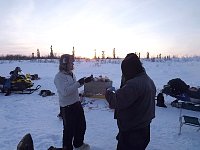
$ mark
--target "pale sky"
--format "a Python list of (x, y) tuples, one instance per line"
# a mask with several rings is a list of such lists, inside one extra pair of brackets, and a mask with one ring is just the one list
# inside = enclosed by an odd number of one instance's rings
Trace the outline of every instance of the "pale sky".
[(191, 56), (200, 55), (200, 0), (0, 0), (0, 55), (13, 54), (19, 54), (30, 55), (40, 50), (41, 55), (48, 55), (50, 52), (50, 46), (53, 45), (53, 51), (56, 55), (60, 55), (64, 53), (72, 53), (73, 45), (75, 48), (75, 55), (85, 57), (93, 57), (95, 48), (98, 56), (102, 56), (102, 51), (105, 51), (105, 56), (112, 56), (113, 48), (116, 48), (116, 55), (124, 57), (127, 53), (134, 52), (139, 52), (145, 57), (147, 52), (155, 56), (159, 54), (166, 55)]

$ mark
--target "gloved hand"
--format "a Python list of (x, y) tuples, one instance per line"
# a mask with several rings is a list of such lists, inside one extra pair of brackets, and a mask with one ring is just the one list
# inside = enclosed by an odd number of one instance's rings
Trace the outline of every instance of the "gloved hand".
[(85, 80), (86, 79), (82, 78), (78, 80), (79, 84), (82, 85), (83, 85)]
[(112, 99), (111, 94), (112, 96), (113, 92), (109, 90), (106, 90), (105, 97), (108, 103), (109, 103), (109, 107), (110, 109), (114, 109), (114, 106), (112, 106)]
[(93, 75), (90, 76), (85, 78), (85, 83), (91, 82), (93, 79)]
[(112, 93), (112, 91), (108, 90), (106, 90), (105, 95), (105, 97), (108, 102), (109, 104), (110, 102), (110, 96)]

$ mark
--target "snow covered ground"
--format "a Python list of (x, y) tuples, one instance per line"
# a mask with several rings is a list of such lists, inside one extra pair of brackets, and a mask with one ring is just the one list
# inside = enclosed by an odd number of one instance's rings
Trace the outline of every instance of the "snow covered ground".
[[(41, 79), (33, 81), (34, 83), (34, 87), (41, 84), (41, 89), (32, 94), (30, 95), (12, 94), (9, 96), (0, 93), (0, 150), (12, 150), (16, 149), (18, 143), (26, 133), (31, 133), (33, 140), (35, 150), (47, 150), (48, 147), (52, 145), (60, 148), (62, 144), (62, 121), (57, 118), (57, 115), (59, 111), (58, 100), (58, 96), (53, 81), (54, 77), (58, 70), (58, 62), (55, 60), (54, 62), (24, 61), (0, 61), (0, 76), (8, 76), (10, 71), (12, 70), (17, 66), (21, 67), (23, 72), (33, 74), (37, 73)], [(179, 109), (171, 107), (170, 103), (175, 99), (167, 95), (167, 97), (165, 97), (167, 108), (156, 107), (156, 116), (151, 125), (151, 141), (148, 146), (147, 150), (200, 150), (200, 132), (197, 132), (197, 127), (185, 126), (182, 127), (182, 134), (178, 136), (179, 126)], [(118, 131), (116, 122), (113, 118), (113, 111), (109, 109), (106, 101), (102, 99), (86, 98), (85, 99), (87, 103), (84, 108), (87, 122), (87, 129), (85, 137), (85, 142), (91, 145), (92, 150), (115, 150), (117, 143), (115, 137)], [(158, 91), (171, 79), (179, 77), (188, 84), (192, 86), (200, 86), (200, 81), (199, 77), (200, 71), (200, 61), (194, 60), (187, 61), (183, 60), (176, 61), (159, 62), (155, 62), (143, 61), (143, 64), (146, 69), (146, 71), (155, 83)], [(106, 62), (89, 62), (83, 61), (75, 62), (75, 69), (74, 71), (78, 79), (84, 76), (88, 76), (92, 74), (96, 77), (100, 75), (109, 77), (113, 82), (113, 86), (119, 89), (121, 76), (120, 61), (111, 60)], [(48, 89), (57, 94), (53, 96), (42, 97), (38, 95), (40, 90)], [(200, 112), (186, 110), (182, 110), (184, 114), (200, 117)], [(84, 89), (80, 88), (80, 92)]]

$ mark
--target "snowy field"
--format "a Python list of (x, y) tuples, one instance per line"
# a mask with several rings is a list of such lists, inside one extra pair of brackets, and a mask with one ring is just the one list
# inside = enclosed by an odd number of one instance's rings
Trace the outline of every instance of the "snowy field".
[[(38, 74), (41, 79), (39, 80), (34, 80), (34, 87), (41, 84), (41, 89), (32, 94), (31, 95), (13, 94), (9, 96), (4, 96), (4, 94), (0, 93), (0, 150), (15, 150), (19, 141), (27, 133), (31, 133), (33, 140), (35, 150), (47, 150), (48, 147), (52, 145), (60, 148), (62, 144), (62, 121), (57, 118), (57, 115), (59, 111), (58, 100), (58, 96), (53, 82), (54, 77), (58, 70), (58, 62), (55, 60), (54, 62), (12, 61), (0, 61), (0, 76), (8, 77), (11, 70), (12, 70), (17, 66), (21, 67), (23, 73)], [(182, 126), (182, 135), (178, 135), (179, 129), (179, 109), (171, 107), (170, 103), (175, 99), (169, 96), (165, 97), (167, 108), (156, 107), (156, 116), (151, 125), (151, 140), (148, 146), (147, 150), (200, 150), (200, 132), (197, 132), (197, 127), (187, 126)], [(85, 138), (85, 142), (91, 145), (91, 150), (115, 150), (117, 143), (115, 137), (118, 131), (116, 122), (113, 118), (113, 111), (109, 109), (106, 101), (102, 99), (94, 99), (85, 98), (87, 103), (84, 107), (87, 124), (87, 128)], [(147, 74), (154, 80), (157, 88), (157, 92), (171, 79), (179, 77), (184, 81), (191, 86), (200, 86), (200, 61), (191, 59), (190, 61), (181, 60), (177, 61), (155, 62), (143, 61), (143, 64), (146, 69)], [(120, 61), (111, 60), (106, 62), (87, 62), (83, 61), (75, 62), (75, 72), (77, 79), (93, 74), (97, 78), (99, 75), (106, 76), (113, 81), (113, 86), (119, 89), (121, 76)], [(57, 94), (53, 96), (42, 97), (37, 94), (43, 89), (48, 89)], [(200, 117), (200, 112), (186, 110), (182, 110), (184, 114)], [(80, 92), (84, 89), (83, 88), (79, 88)]]

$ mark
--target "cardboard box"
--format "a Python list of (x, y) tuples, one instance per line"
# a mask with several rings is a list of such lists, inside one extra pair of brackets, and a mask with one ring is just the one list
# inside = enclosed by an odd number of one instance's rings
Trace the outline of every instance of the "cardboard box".
[(95, 97), (95, 96), (104, 98), (105, 93), (107, 88), (113, 87), (112, 86), (112, 81), (102, 82), (104, 81), (91, 81), (93, 82), (85, 83), (84, 86), (84, 95), (87, 97)]

